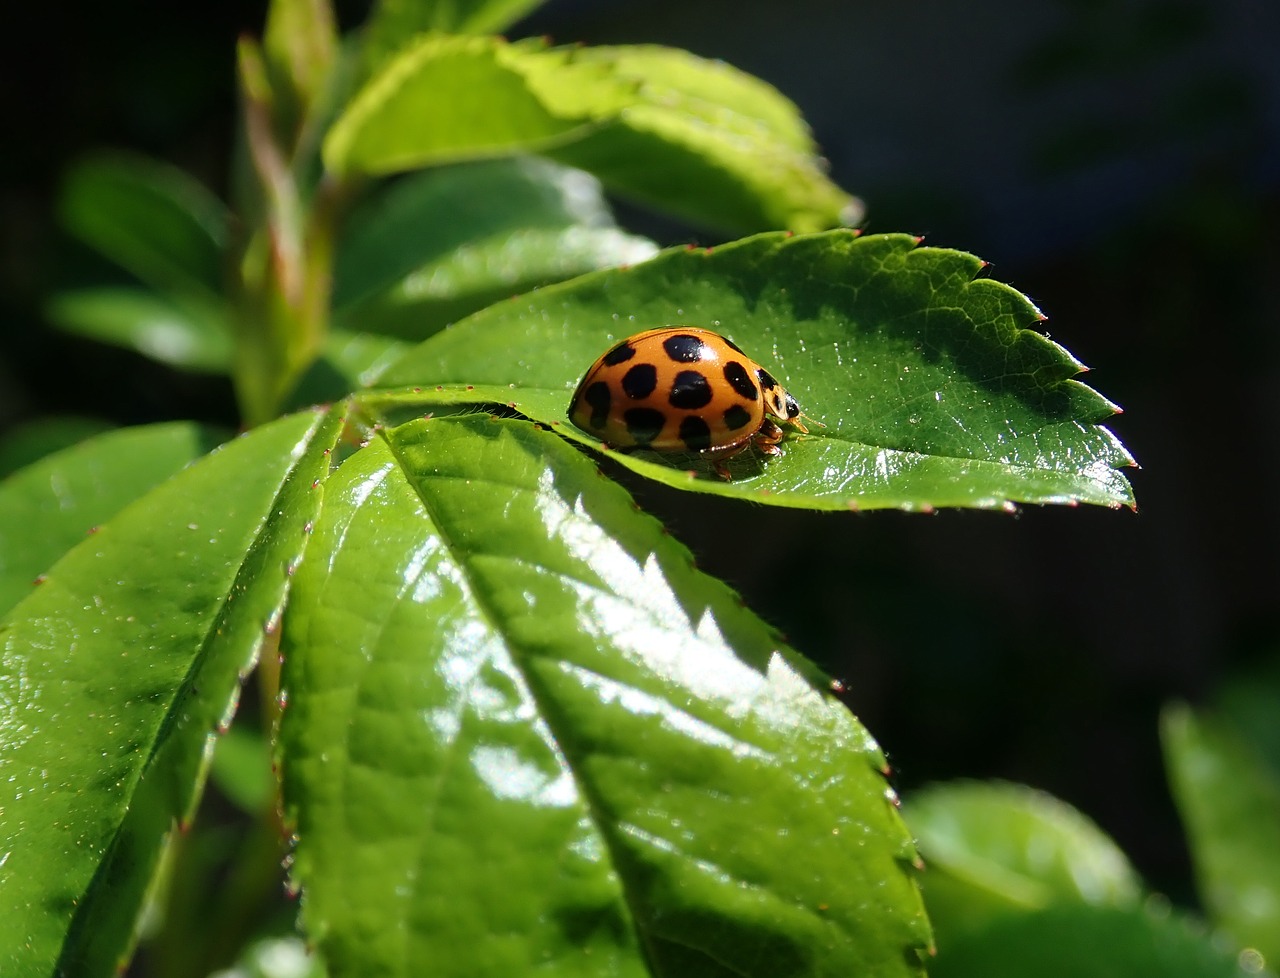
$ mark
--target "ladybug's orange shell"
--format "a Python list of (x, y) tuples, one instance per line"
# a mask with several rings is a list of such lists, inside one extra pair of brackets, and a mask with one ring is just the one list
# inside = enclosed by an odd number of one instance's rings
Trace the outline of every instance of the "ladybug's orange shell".
[(764, 369), (722, 336), (711, 331), (687, 326), (668, 326), (639, 333), (616, 344), (589, 368), (570, 401), (569, 417), (576, 426), (614, 447), (644, 447), (659, 452), (702, 452), (726, 457), (745, 447), (761, 430), (769, 413), (787, 421), (787, 394)]

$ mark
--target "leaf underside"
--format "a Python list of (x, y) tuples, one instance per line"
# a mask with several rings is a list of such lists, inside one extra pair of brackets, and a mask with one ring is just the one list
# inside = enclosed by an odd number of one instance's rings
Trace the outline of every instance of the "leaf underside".
[(498, 38), (430, 34), (417, 38), (384, 64), (343, 113), (326, 138), (323, 157), (332, 171), (382, 174), (447, 163), (527, 153), (542, 154), (596, 174), (609, 188), (702, 224), (747, 232), (778, 226), (808, 232), (857, 220), (854, 200), (826, 177), (810, 133), (796, 107), (769, 85), (724, 64), (658, 46), (548, 47), (537, 38), (510, 43)]

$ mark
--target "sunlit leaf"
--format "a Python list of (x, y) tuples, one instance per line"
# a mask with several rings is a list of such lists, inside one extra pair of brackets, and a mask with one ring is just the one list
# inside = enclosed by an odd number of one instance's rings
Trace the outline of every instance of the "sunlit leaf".
[(527, 423), (470, 415), (382, 429), (332, 476), (312, 545), (329, 556), (299, 569), (284, 628), (286, 709), (281, 730), (286, 804), (299, 836), (294, 871), (304, 893), (304, 922), (335, 975), (521, 975), (526, 974), (768, 976), (920, 975), (917, 949), (929, 939), (910, 865), (914, 853), (882, 779), (883, 756), (818, 675), (717, 582), (696, 572), (688, 555), (573, 446)]
[(498, 400), (599, 451), (604, 446), (567, 421), (568, 399), (587, 368), (616, 341), (639, 331), (672, 322), (720, 330), (781, 381), (813, 421), (807, 436), (788, 436), (780, 459), (745, 456), (734, 465), (734, 482), (721, 482), (691, 458), (608, 453), (629, 468), (670, 485), (786, 506), (832, 509), (861, 508), (1006, 507), (1013, 502), (1132, 505), (1132, 491), (1119, 469), (1133, 461), (1104, 423), (1118, 411), (1113, 404), (1073, 378), (1084, 369), (1066, 350), (1032, 329), (1043, 318), (1025, 297), (1003, 284), (978, 277), (984, 263), (962, 252), (920, 246), (906, 235), (865, 236), (836, 231), (808, 236), (760, 235), (709, 251), (674, 249), (630, 269), (606, 270), (490, 307), (419, 345), (378, 379), (379, 386), (413, 385), (409, 403), (430, 403), (436, 385), (489, 385)]
[(223, 440), (223, 433), (191, 423), (170, 423), (111, 431), (44, 458), (0, 482), (0, 618), (22, 598), (30, 594), (38, 576), (70, 549), (123, 508)]
[(660, 47), (550, 48), (536, 39), (509, 43), (497, 38), (426, 35), (392, 58), (355, 98), (327, 136), (325, 162), (333, 171), (383, 174), (430, 165), (520, 153), (543, 153), (594, 173), (608, 186), (698, 223), (747, 231), (779, 227), (809, 231), (858, 220), (853, 199), (825, 177), (810, 135), (795, 106), (772, 87), (725, 64)]
[(299, 559), (322, 495), (317, 489), (342, 420), (311, 413), (286, 418), (237, 439), (130, 505), (59, 561), (36, 590), (16, 606), (0, 626), (0, 869), (0, 974), (20, 976), (64, 974), (87, 978), (115, 975), (131, 942), (135, 919), (169, 833), (188, 820), (201, 787), (216, 731), (231, 719), (241, 681), (278, 616), (291, 570)]

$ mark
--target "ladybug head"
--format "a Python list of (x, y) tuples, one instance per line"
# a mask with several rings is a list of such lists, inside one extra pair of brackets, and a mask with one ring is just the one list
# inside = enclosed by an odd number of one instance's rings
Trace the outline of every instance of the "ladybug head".
[(795, 398), (787, 391), (764, 368), (759, 368), (757, 374), (760, 384), (764, 403), (767, 413), (782, 421), (789, 422), (801, 432), (807, 432), (806, 427), (798, 420), (803, 414)]
[(807, 428), (799, 420), (803, 415), (797, 401), (789, 392), (781, 389), (784, 411), (778, 415), (802, 432), (807, 432)]

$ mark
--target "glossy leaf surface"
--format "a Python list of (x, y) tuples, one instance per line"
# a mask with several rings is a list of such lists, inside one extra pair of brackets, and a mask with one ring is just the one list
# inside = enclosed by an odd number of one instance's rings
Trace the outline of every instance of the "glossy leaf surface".
[(180, 368), (221, 373), (229, 371), (232, 358), (232, 342), (227, 311), (220, 304), (191, 296), (171, 297), (161, 293), (126, 287), (104, 287), (71, 290), (54, 295), (44, 308), (51, 321), (65, 331), (106, 343), (132, 349), (152, 359)]
[(833, 184), (821, 170), (814, 145), (796, 107), (770, 86), (725, 64), (658, 47), (550, 48), (536, 39), (509, 43), (497, 38), (428, 35), (393, 57), (356, 97), (332, 129), (325, 143), (325, 162), (334, 171), (382, 174), (444, 163), (521, 153), (547, 153), (596, 174), (606, 185), (697, 222), (748, 231), (779, 227), (810, 231), (856, 220), (852, 198)]
[(69, 172), (60, 201), (61, 219), (70, 232), (151, 286), (164, 291), (193, 291), (211, 296), (219, 294), (223, 284), (222, 253), (229, 239), (228, 217), (222, 205), (207, 189), (178, 169), (150, 159), (120, 155), (85, 158)]
[(945, 945), (948, 935), (985, 926), (992, 918), (1065, 904), (1086, 904), (1102, 906), (1135, 906), (1142, 891), (1141, 881), (1118, 846), (1078, 810), (1042, 792), (1013, 784), (965, 782), (939, 785), (917, 791), (906, 799), (905, 816), (929, 869), (923, 880), (929, 914)]
[(32, 591), (33, 582), (63, 554), (124, 507), (214, 447), (223, 437), (217, 432), (192, 423), (169, 423), (108, 432), (45, 458), (0, 482), (0, 617)]
[(1235, 950), (1212, 938), (1198, 923), (1168, 912), (1143, 908), (1076, 905), (1002, 917), (986, 929), (939, 946), (938, 956), (929, 965), (930, 978), (1127, 978), (1131, 976), (1159, 976), (1163, 978), (1266, 978), (1269, 974), (1240, 961)]
[(1274, 968), (1280, 961), (1280, 781), (1258, 752), (1223, 720), (1198, 715), (1183, 705), (1168, 709), (1163, 716), (1162, 737), (1170, 783), (1186, 830), (1202, 900), (1212, 920), (1244, 946), (1256, 948)]
[(929, 938), (910, 864), (914, 852), (886, 790), (878, 748), (817, 675), (720, 584), (694, 570), (689, 556), (572, 445), (525, 422), (468, 415), (384, 428), (332, 475), (313, 542), (328, 558), (302, 564), (284, 624), (286, 709), (281, 730), (286, 805), (299, 837), (294, 871), (304, 893), (304, 922), (336, 976), (523, 974), (769, 976), (919, 975), (915, 950)]
[(608, 452), (628, 468), (671, 485), (781, 505), (829, 509), (962, 506), (995, 508), (1018, 502), (1132, 505), (1131, 488), (1117, 468), (1133, 460), (1103, 423), (1118, 409), (1073, 377), (1085, 368), (1064, 349), (1030, 328), (1043, 318), (1027, 299), (1005, 285), (977, 277), (983, 263), (962, 252), (918, 246), (917, 239), (901, 235), (866, 236), (837, 231), (807, 236), (759, 235), (711, 251), (673, 250), (632, 268), (602, 271), (491, 307), (423, 342), (379, 378), (378, 384), (420, 386), (425, 403), (436, 385), (489, 385), (518, 410), (599, 451), (604, 446), (566, 421), (569, 398), (587, 368), (615, 342), (642, 329), (682, 322), (721, 331), (783, 383), (814, 422), (807, 437), (788, 436), (782, 457), (764, 461), (751, 454), (734, 463), (731, 483), (686, 471), (696, 460), (684, 457), (651, 458)]
[(320, 495), (315, 485), (328, 469), (327, 447), (337, 435), (339, 422), (313, 413), (286, 418), (233, 441), (128, 507), (54, 565), (41, 586), (13, 609), (0, 627), (0, 744), (0, 886), (6, 909), (0, 916), (0, 972), (20, 978), (57, 972), (82, 976), (114, 975), (129, 945), (137, 913), (168, 834), (190, 816), (218, 727), (229, 722), (243, 676), (252, 664), (266, 628), (277, 618), (291, 567), (299, 559)]
[(522, 157), (473, 163), (412, 174), (386, 188), (353, 215), (337, 259), (334, 301), (337, 324), (351, 332), (380, 332), (420, 341), (444, 325), (500, 299), (603, 267), (634, 263), (652, 256), (658, 249), (650, 241), (618, 230), (605, 202), (599, 182), (589, 174), (536, 158)]

